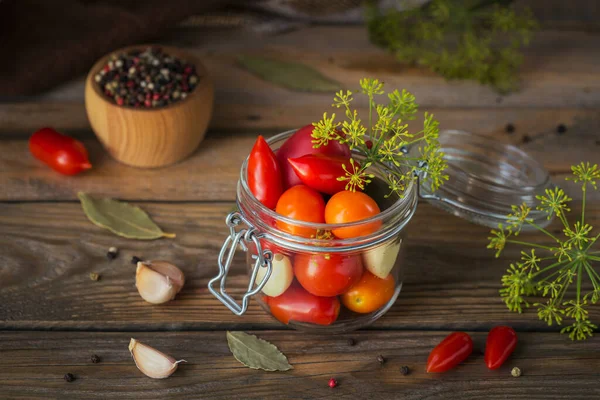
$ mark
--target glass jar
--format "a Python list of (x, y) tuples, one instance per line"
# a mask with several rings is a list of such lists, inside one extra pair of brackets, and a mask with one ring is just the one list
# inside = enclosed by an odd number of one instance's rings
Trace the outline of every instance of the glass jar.
[[(237, 188), (237, 204), (239, 210), (228, 215), (226, 222), (230, 232), (219, 254), (219, 274), (209, 282), (209, 290), (235, 314), (243, 315), (252, 297), (269, 313), (282, 322), (296, 329), (333, 333), (345, 332), (366, 326), (377, 320), (393, 305), (401, 290), (405, 266), (404, 251), (407, 225), (415, 213), (419, 197), (468, 221), (492, 227), (505, 220), (513, 204), (525, 204), (535, 208), (535, 197), (554, 187), (546, 170), (532, 158), (518, 148), (463, 131), (449, 130), (440, 133), (441, 150), (448, 165), (449, 181), (435, 194), (417, 179), (409, 183), (403, 196), (390, 195), (385, 179), (392, 165), (374, 164), (368, 169), (375, 177), (365, 190), (379, 205), (382, 212), (368, 219), (346, 224), (319, 224), (289, 219), (262, 205), (250, 191), (247, 181), (247, 159), (243, 163)], [(239, 304), (226, 291), (227, 275), (238, 247), (245, 252), (249, 278), (248, 287)], [(324, 234), (341, 229), (357, 229), (365, 226), (374, 227), (368, 235), (344, 239)], [(266, 140), (275, 153), (295, 131), (288, 131)], [(550, 222), (543, 213), (532, 212), (531, 217), (538, 225), (545, 226)], [(353, 296), (347, 291), (350, 286), (363, 288), (370, 296)], [(356, 276), (362, 271), (361, 280), (349, 279), (348, 287), (340, 287), (340, 276)], [(336, 267), (343, 268), (339, 275), (323, 275), (323, 271)], [(296, 232), (304, 232), (303, 236), (289, 234), (291, 225)], [(358, 152), (351, 156), (360, 163), (363, 158)], [(364, 279), (377, 285), (364, 284)]]
[[(239, 211), (231, 213), (226, 219), (231, 233), (226, 240), (219, 256), (220, 273), (209, 284), (210, 291), (237, 315), (244, 314), (251, 297), (276, 318), (294, 328), (298, 329), (336, 333), (353, 330), (366, 326), (381, 317), (393, 304), (399, 295), (403, 281), (405, 228), (416, 211), (418, 197), (415, 182), (409, 184), (403, 197), (387, 196), (389, 191), (384, 181), (389, 167), (381, 164), (371, 166), (368, 171), (376, 176), (365, 190), (379, 205), (382, 212), (366, 220), (342, 224), (320, 224), (289, 219), (264, 206), (251, 192), (247, 183), (247, 158), (242, 166), (237, 189), (237, 203)], [(250, 283), (240, 306), (225, 290), (227, 273), (238, 245), (245, 251)], [(289, 289), (281, 296), (268, 296), (261, 292), (271, 277), (280, 279), (281, 272), (275, 268), (289, 268), (298, 274), (298, 268), (322, 268), (336, 271), (326, 277), (315, 280), (295, 276)], [(340, 290), (347, 291), (348, 286), (363, 278), (375, 282), (374, 286), (367, 283), (365, 287), (373, 287), (374, 292), (366, 304), (360, 297), (342, 300)], [(326, 233), (342, 229), (362, 229), (366, 227), (373, 232), (367, 235), (348, 239), (338, 239)], [(289, 131), (275, 136), (267, 141), (274, 152), (296, 131)], [(353, 153), (353, 158), (360, 163), (363, 155)], [(291, 226), (303, 236), (289, 234)], [(344, 303), (352, 303), (351, 307), (361, 312), (351, 311)], [(220, 281), (219, 291), (214, 287)]]

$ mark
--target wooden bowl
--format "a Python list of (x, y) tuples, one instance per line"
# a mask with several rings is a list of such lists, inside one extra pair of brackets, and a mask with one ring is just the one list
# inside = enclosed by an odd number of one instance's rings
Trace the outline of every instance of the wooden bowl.
[[(134, 108), (115, 104), (103, 94), (99, 85), (94, 81), (94, 77), (107, 62), (112, 53), (101, 58), (91, 69), (86, 79), (85, 96), (85, 103), (87, 115), (93, 130), (100, 141), (112, 157), (127, 165), (148, 168), (165, 166), (180, 161), (193, 153), (204, 137), (212, 114), (214, 95), (213, 85), (204, 66), (197, 57), (178, 49), (166, 46), (160, 46), (165, 52), (195, 65), (199, 79), (196, 88), (184, 99), (161, 108)], [(143, 50), (149, 46), (131, 46), (116, 51), (113, 53), (129, 52), (136, 49)]]

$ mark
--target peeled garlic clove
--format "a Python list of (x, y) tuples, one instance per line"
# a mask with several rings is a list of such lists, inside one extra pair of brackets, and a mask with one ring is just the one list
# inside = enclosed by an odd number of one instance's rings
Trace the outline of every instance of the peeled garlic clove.
[(185, 281), (185, 277), (181, 270), (169, 263), (164, 261), (141, 261), (137, 263), (136, 276), (136, 286), (141, 297), (146, 301), (153, 304), (161, 304), (172, 300), (181, 289)]
[(132, 338), (129, 344), (129, 350), (138, 369), (147, 376), (154, 379), (163, 379), (168, 377), (176, 371), (179, 363), (186, 361), (182, 360), (177, 361), (172, 357), (157, 350)]
[(402, 240), (399, 239), (395, 241), (390, 242), (375, 248), (368, 250), (363, 253), (363, 264), (368, 271), (379, 278), (384, 279), (389, 275), (395, 264), (400, 248)]
[[(273, 255), (272, 266), (272, 272), (267, 282), (261, 291), (268, 296), (272, 297), (276, 297), (284, 293), (290, 286), (294, 278), (292, 266), (290, 259), (286, 256), (282, 254), (277, 253)], [(259, 267), (255, 282), (258, 285), (264, 278), (267, 272), (267, 267)]]

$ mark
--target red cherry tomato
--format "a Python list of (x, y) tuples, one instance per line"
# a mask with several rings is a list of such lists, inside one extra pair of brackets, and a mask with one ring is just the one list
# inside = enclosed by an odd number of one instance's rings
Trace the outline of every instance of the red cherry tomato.
[[(276, 211), (279, 214), (297, 220), (318, 223), (325, 223), (324, 217), (325, 203), (321, 194), (306, 186), (302, 185), (298, 185), (290, 188), (283, 193), (277, 202)], [(305, 237), (310, 237), (316, 235), (316, 230), (311, 228), (286, 223), (278, 220), (276, 225), (279, 229), (287, 232), (293, 235)]]
[(336, 296), (345, 292), (353, 285), (360, 280), (363, 272), (363, 266), (360, 256), (354, 256), (334, 254), (298, 254), (295, 258), (293, 269), (296, 277), (298, 281), (308, 292), (317, 296), (323, 296), (327, 297)]
[(465, 360), (473, 351), (473, 342), (471, 338), (467, 333), (461, 332), (454, 332), (449, 335), (433, 349), (429, 356), (426, 368), (427, 372), (444, 372), (451, 369)]
[[(363, 220), (376, 215), (381, 212), (376, 202), (366, 194), (361, 192), (342, 191), (333, 195), (329, 200), (325, 209), (325, 221), (329, 224), (336, 224), (352, 222)], [(332, 232), (336, 237), (344, 239), (363, 236), (370, 234), (378, 230), (382, 223), (377, 221), (375, 222), (367, 223), (351, 227), (333, 229)]]
[(33, 156), (43, 162), (54, 170), (65, 175), (74, 175), (91, 167), (88, 157), (88, 153), (83, 144), (79, 141), (70, 137), (60, 133), (51, 128), (42, 128), (34, 133), (29, 140), (29, 149)]
[(314, 323), (320, 325), (329, 325), (336, 321), (340, 310), (340, 304), (337, 297), (319, 297), (311, 294), (294, 281), (290, 287), (281, 295), (277, 297), (269, 297), (267, 303), (273, 316), (280, 321), (287, 324), (291, 321)]
[(283, 184), (285, 189), (302, 183), (288, 162), (288, 158), (296, 158), (308, 154), (316, 154), (337, 155), (350, 158), (350, 150), (348, 146), (335, 141), (329, 141), (327, 145), (314, 148), (312, 133), (314, 125), (307, 125), (296, 131), (293, 135), (289, 137), (277, 151), (277, 157), (282, 168)]
[(342, 304), (350, 310), (359, 313), (369, 313), (379, 309), (388, 303), (395, 293), (395, 280), (391, 273), (384, 279), (379, 278), (368, 271), (365, 271), (360, 280), (346, 291), (341, 297)]
[(516, 348), (517, 342), (517, 335), (513, 328), (506, 326), (496, 326), (490, 330), (487, 339), (484, 360), (488, 368), (492, 370), (499, 368), (503, 364)]
[(262, 136), (258, 136), (250, 154), (248, 162), (248, 184), (251, 191), (259, 201), (267, 207), (274, 209), (280, 196), (283, 191), (282, 186), (281, 170), (278, 162), (276, 156)]
[[(347, 170), (351, 171), (352, 167), (350, 163), (350, 158), (341, 156), (332, 156), (320, 154), (310, 154), (297, 158), (287, 160), (292, 167), (302, 183), (320, 192), (332, 195), (345, 189), (347, 182), (338, 180), (338, 178), (347, 175), (343, 168), (344, 164)], [(354, 164), (356, 169), (361, 167), (355, 162)]]

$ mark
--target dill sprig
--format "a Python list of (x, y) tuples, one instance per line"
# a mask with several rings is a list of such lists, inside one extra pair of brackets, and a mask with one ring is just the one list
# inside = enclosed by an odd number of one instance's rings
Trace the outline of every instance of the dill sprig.
[[(558, 237), (537, 225), (527, 216), (532, 209), (526, 205), (512, 206), (512, 213), (507, 216), (506, 224), (499, 224), (498, 229), (492, 230), (488, 248), (496, 250), (497, 258), (508, 243), (530, 247), (529, 252), (522, 251), (520, 261), (512, 263), (502, 279), (501, 297), (511, 311), (522, 312), (524, 307), (530, 306), (526, 299), (527, 296), (540, 296), (546, 298), (546, 302), (533, 304), (537, 309), (539, 319), (551, 324), (562, 325), (564, 316), (573, 320), (572, 324), (563, 328), (560, 333), (568, 333), (571, 340), (582, 340), (591, 337), (597, 326), (588, 319), (588, 305), (597, 303), (600, 299), (600, 274), (594, 264), (600, 263), (600, 252), (593, 247), (600, 237), (592, 233), (593, 227), (585, 222), (586, 193), (589, 188), (597, 189), (597, 182), (600, 178), (600, 171), (597, 164), (583, 163), (572, 167), (573, 177), (566, 178), (582, 185), (582, 215), (571, 225), (567, 218), (567, 213), (571, 211), (567, 204), (572, 200), (561, 188), (546, 189), (545, 195), (535, 196), (540, 203), (536, 208), (546, 213), (549, 219), (555, 216), (563, 223), (562, 235)], [(529, 224), (546, 235), (550, 240), (550, 245), (544, 245), (515, 240), (524, 224)], [(582, 284), (584, 279), (589, 279), (593, 289), (585, 294)], [(566, 299), (568, 289), (575, 284), (575, 299)]]
[[(336, 114), (324, 114), (322, 120), (314, 124), (314, 129), (312, 134), (314, 147), (324, 146), (331, 140), (348, 145), (351, 149), (363, 155), (365, 159), (360, 166), (351, 158), (349, 164), (344, 166), (345, 175), (338, 178), (339, 181), (347, 181), (346, 190), (354, 191), (358, 188), (363, 189), (375, 176), (367, 171), (372, 165), (387, 164), (402, 168), (386, 169), (386, 178), (390, 192), (402, 197), (408, 183), (420, 174), (422, 181), (428, 183), (432, 190), (436, 190), (449, 177), (443, 173), (446, 167), (446, 163), (440, 150), (438, 122), (431, 113), (424, 112), (423, 130), (416, 132), (409, 132), (407, 122), (416, 118), (418, 107), (412, 94), (405, 90), (401, 92), (395, 90), (387, 95), (387, 104), (376, 103), (376, 97), (384, 95), (384, 83), (376, 79), (365, 78), (360, 80), (360, 89), (357, 93), (367, 96), (369, 109), (367, 121), (363, 121), (356, 110), (351, 108), (355, 92), (341, 90), (334, 97), (333, 107), (343, 110), (346, 119), (340, 122), (336, 120)], [(415, 146), (418, 150), (418, 154), (407, 154), (409, 146)]]
[(517, 72), (523, 58), (519, 49), (529, 44), (533, 32), (537, 27), (537, 23), (528, 9), (516, 11), (510, 6), (511, 0), (434, 0), (421, 8), (415, 8), (403, 11), (392, 9), (383, 12), (372, 6), (368, 8), (367, 21), (371, 41), (395, 54), (399, 61), (403, 63), (427, 67), (448, 79), (472, 79), (493, 87), (500, 93), (506, 93), (516, 89), (518, 85)]

